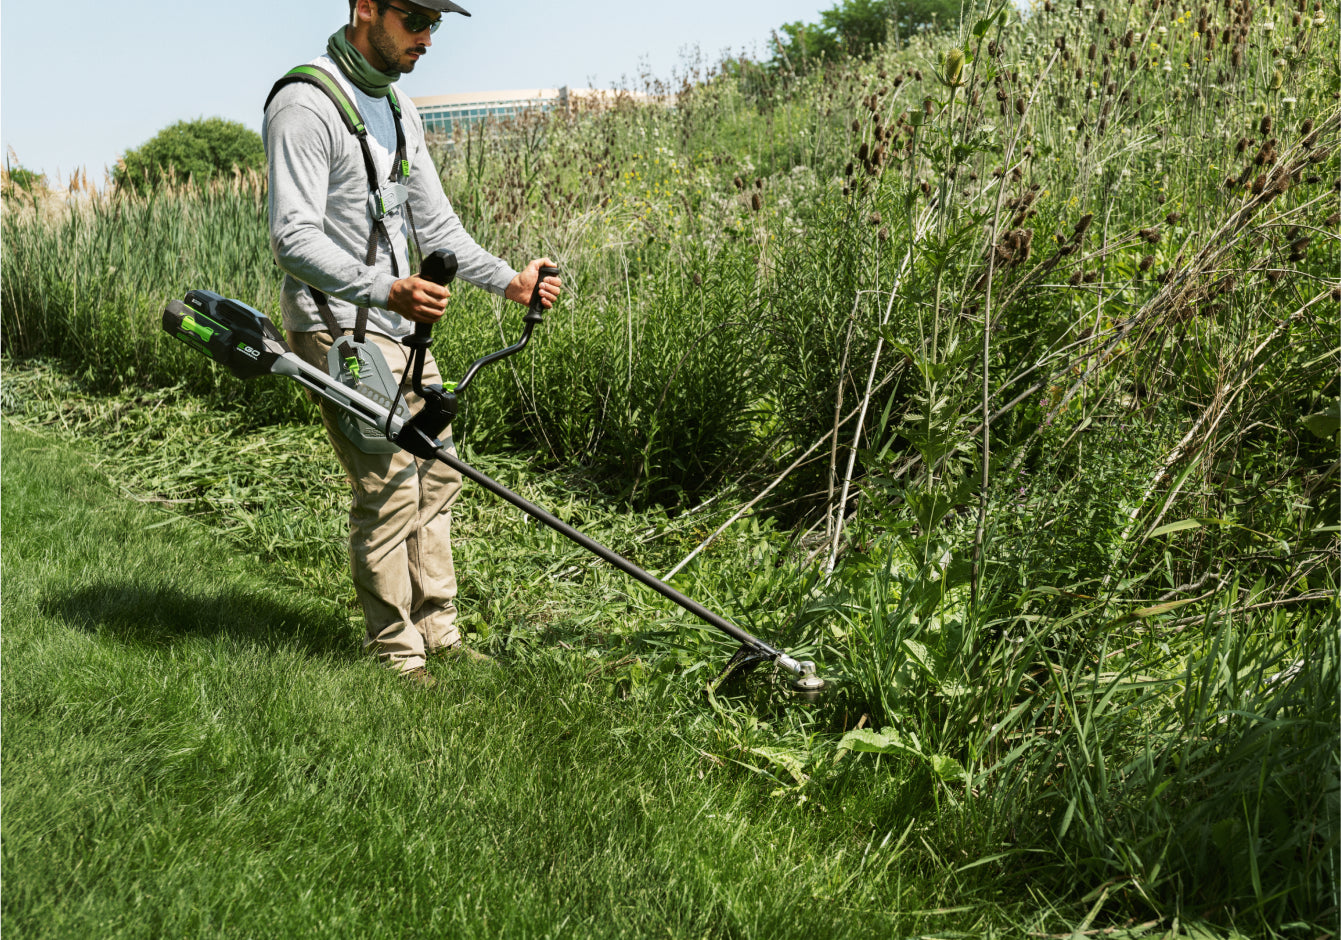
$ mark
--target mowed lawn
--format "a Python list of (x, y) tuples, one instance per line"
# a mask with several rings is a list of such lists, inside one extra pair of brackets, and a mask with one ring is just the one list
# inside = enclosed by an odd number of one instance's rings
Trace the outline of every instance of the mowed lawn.
[(69, 445), (6, 426), (3, 438), (3, 697), (3, 919), (9, 936), (453, 936), (887, 937), (954, 928), (979, 933), (1011, 916), (978, 883), (974, 910), (955, 910), (957, 880), (893, 849), (892, 840), (920, 810), (886, 819), (899, 798), (860, 774), (803, 803), (771, 797), (772, 782), (728, 762), (705, 758), (694, 740), (714, 719), (706, 701), (699, 716), (680, 699), (624, 700), (585, 680), (580, 664), (542, 657), (492, 668), (433, 665), (442, 683), (431, 693), (407, 686), (358, 652), (358, 620), (335, 601), (274, 586), (256, 559), (236, 554), (199, 524), (121, 495)]

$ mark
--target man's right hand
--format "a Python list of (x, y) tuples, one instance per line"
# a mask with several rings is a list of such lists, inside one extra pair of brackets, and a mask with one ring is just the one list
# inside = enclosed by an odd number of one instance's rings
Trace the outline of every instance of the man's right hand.
[(395, 281), (391, 288), (387, 308), (415, 322), (434, 323), (442, 316), (445, 311), (450, 292), (447, 287), (416, 276), (412, 276)]

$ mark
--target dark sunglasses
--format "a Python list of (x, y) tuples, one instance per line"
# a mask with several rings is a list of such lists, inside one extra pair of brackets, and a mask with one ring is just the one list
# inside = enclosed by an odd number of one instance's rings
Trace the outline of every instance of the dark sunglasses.
[(441, 24), (442, 20), (441, 16), (434, 18), (422, 13), (408, 11), (391, 3), (385, 5), (401, 14), (405, 29), (411, 33), (419, 33), (426, 29), (432, 34), (436, 32)]

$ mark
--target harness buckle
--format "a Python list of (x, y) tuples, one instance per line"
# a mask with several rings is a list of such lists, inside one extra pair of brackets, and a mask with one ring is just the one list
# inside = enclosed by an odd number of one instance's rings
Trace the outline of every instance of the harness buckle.
[(390, 182), (373, 191), (371, 195), (372, 209), (372, 214), (375, 220), (379, 221), (390, 215), (397, 212), (401, 206), (408, 202), (409, 196), (408, 188), (403, 184), (396, 182)]

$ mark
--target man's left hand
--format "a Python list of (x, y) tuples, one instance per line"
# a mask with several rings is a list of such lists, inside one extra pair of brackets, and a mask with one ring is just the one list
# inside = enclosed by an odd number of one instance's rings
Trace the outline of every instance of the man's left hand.
[[(529, 304), (539, 278), (539, 270), (541, 266), (555, 266), (553, 262), (547, 258), (532, 260), (525, 270), (516, 275), (505, 290), (505, 297), (525, 306)], [(540, 284), (540, 297), (542, 305), (545, 309), (550, 309), (557, 300), (562, 291), (562, 281), (557, 277), (547, 277)]]

